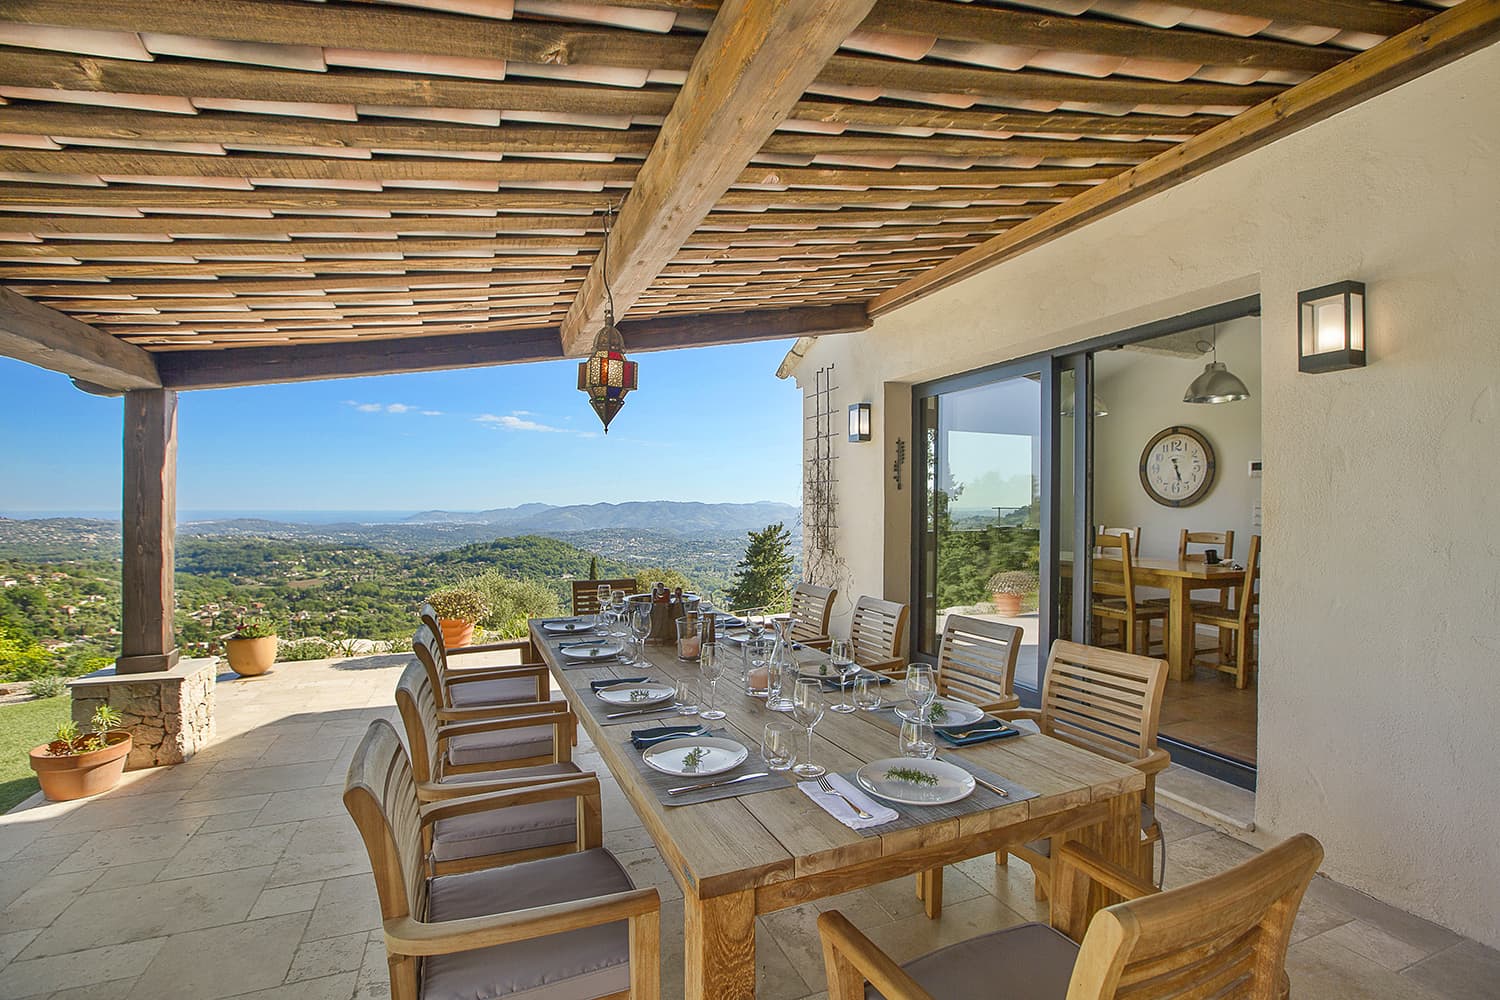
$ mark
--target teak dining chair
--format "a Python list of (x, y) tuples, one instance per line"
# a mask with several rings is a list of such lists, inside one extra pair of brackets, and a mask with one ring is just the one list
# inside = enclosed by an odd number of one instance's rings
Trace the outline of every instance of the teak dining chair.
[(485, 653), (515, 652), (518, 657), (517, 665), (539, 663), (536, 651), (529, 638), (481, 644), (473, 644), (450, 648), (443, 644), (442, 631), (436, 611), (430, 604), (424, 603), (419, 610), (420, 620), (433, 631), (446, 657)]
[(623, 579), (575, 580), (571, 582), (571, 600), (572, 612), (575, 616), (597, 614), (600, 609), (597, 590), (601, 586), (607, 586), (612, 590), (623, 590), (627, 595), (637, 593), (638, 583), (635, 578)]
[(1142, 527), (1100, 527), (1097, 531), (1101, 534), (1105, 534), (1128, 537), (1131, 541), (1132, 556), (1139, 559), (1142, 534)]
[(905, 636), (909, 610), (908, 605), (861, 595), (856, 604), (851, 622), (850, 640), (855, 660), (861, 666), (875, 672), (893, 672), (905, 665)]
[[(539, 663), (499, 666), (451, 667), (439, 633), (424, 623), (413, 633), (412, 649), (430, 677), (440, 713), (467, 713), (472, 717), (488, 717), (496, 706), (520, 703), (546, 703), (550, 701), (550, 676), (545, 666)], [(552, 703), (565, 708), (565, 702), (559, 700)]]
[(1014, 691), (1014, 678), (1023, 632), (1022, 627), (989, 620), (951, 614), (947, 617), (941, 639), (937, 663), (938, 694), (967, 701), (987, 712), (1016, 708), (1021, 703)]
[[(1255, 634), (1260, 626), (1258, 617), (1261, 535), (1252, 535), (1242, 583), (1236, 590), (1235, 608), (1221, 608), (1209, 603), (1201, 605), (1197, 602), (1191, 603), (1190, 612), (1194, 626), (1201, 624), (1218, 627), (1222, 633), (1228, 632), (1233, 639), (1232, 661), (1223, 654), (1226, 644), (1221, 643), (1219, 661), (1210, 664), (1222, 672), (1234, 674), (1237, 689), (1246, 688), (1255, 665)], [(1198, 665), (1197, 653), (1203, 651), (1195, 651), (1194, 666)]]
[(493, 816), (495, 811), (545, 802), (566, 801), (597, 794), (597, 782), (584, 779), (499, 791), (420, 804), (408, 758), (393, 727), (382, 720), (372, 724), (354, 753), (342, 798), (361, 835), (371, 863), (382, 915), (392, 1000), (469, 997), (556, 996), (593, 1000), (656, 1000), (659, 996), (659, 897), (656, 889), (637, 889), (613, 854), (601, 847), (597, 830), (581, 828), (574, 853), (467, 872), (432, 876), (427, 866), (426, 839), (430, 827), (449, 819)]
[[(1275, 1000), (1290, 993), (1284, 965), (1294, 919), (1304, 894), (1324, 855), (1318, 840), (1302, 833), (1220, 874), (1164, 893), (1076, 842), (1059, 850), (1049, 925), (1030, 923), (988, 933), (898, 965), (836, 909), (818, 916), (830, 1000), (965, 1000), (1003, 995), (1031, 1000), (1158, 1000)], [(1085, 902), (1095, 882), (1127, 899), (1086, 918)]]
[(818, 586), (804, 581), (797, 584), (792, 591), (790, 616), (793, 620), (791, 637), (794, 641), (817, 648), (826, 648), (829, 641), (828, 629), (832, 606), (837, 597), (838, 589)]
[[(1141, 812), (1142, 835), (1140, 869), (1149, 874), (1152, 870), (1152, 844), (1161, 841), (1165, 869), (1165, 845), (1155, 813), (1155, 776), (1170, 764), (1170, 756), (1156, 744), (1168, 666), (1167, 661), (1059, 640), (1053, 643), (1043, 683), (1040, 709), (1013, 709), (996, 713), (1000, 718), (1033, 720), (1043, 734), (1138, 769), (1147, 777)], [(1038, 900), (1051, 891), (1051, 840), (1042, 840), (1012, 847), (1008, 852), (1027, 862), (1033, 869)], [(1000, 852), (996, 861), (1003, 865), (1007, 858)]]
[(1136, 593), (1133, 570), (1134, 560), (1128, 540), (1125, 536), (1100, 533), (1096, 535), (1095, 544), (1100, 553), (1098, 560), (1101, 565), (1117, 561), (1119, 580), (1096, 573), (1092, 584), (1093, 596), (1090, 609), (1093, 619), (1118, 622), (1122, 634), (1124, 650), (1128, 653), (1145, 652), (1149, 649), (1150, 623), (1154, 620), (1166, 620), (1169, 610), (1163, 602), (1141, 600)]

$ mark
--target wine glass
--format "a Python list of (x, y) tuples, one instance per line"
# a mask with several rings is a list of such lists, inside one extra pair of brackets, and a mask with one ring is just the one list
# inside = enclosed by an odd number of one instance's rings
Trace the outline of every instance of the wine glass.
[(837, 713), (851, 713), (856, 711), (856, 707), (850, 699), (851, 680), (861, 669), (854, 660), (850, 642), (846, 640), (835, 639), (830, 642), (829, 651), (830, 664), (838, 674), (840, 679), (840, 698), (838, 704), (830, 706), (830, 710)]
[(922, 720), (927, 720), (930, 707), (937, 695), (935, 675), (931, 664), (913, 663), (908, 666), (905, 677), (905, 687), (908, 698), (915, 703), (917, 717)]
[[(610, 606), (615, 615), (615, 622), (618, 623), (624, 615), (626, 608), (625, 592), (619, 589), (615, 589), (610, 591)], [(610, 635), (617, 638), (624, 637), (626, 633), (624, 627), (611, 630)]]
[(808, 750), (806, 758), (794, 767), (795, 774), (805, 778), (817, 778), (827, 773), (825, 768), (813, 762), (813, 742), (814, 728), (824, 715), (825, 705), (821, 683), (817, 678), (803, 677), (796, 682), (792, 696), (792, 713), (794, 720), (806, 727)]
[(717, 643), (708, 643), (702, 647), (699, 663), (701, 671), (708, 683), (707, 706), (700, 713), (701, 718), (707, 720), (717, 720), (725, 718), (726, 713), (716, 708), (716, 699), (717, 685), (722, 674), (724, 665), (718, 653)]

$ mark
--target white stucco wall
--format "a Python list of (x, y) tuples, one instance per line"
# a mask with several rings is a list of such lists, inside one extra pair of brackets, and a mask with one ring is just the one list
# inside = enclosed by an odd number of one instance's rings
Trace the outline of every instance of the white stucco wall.
[[(883, 318), (867, 333), (820, 340), (810, 351), (798, 375), (836, 361), (842, 397), (881, 400), (887, 386), (963, 371), (1257, 292), (1262, 296), (1263, 459), (1275, 473), (1263, 481), (1265, 556), (1257, 825), (1277, 835), (1310, 830), (1327, 847), (1326, 871), (1342, 881), (1488, 943), (1500, 946), (1500, 767), (1500, 385), (1500, 47), (1493, 46), (1370, 102)], [(897, 552), (881, 552), (881, 517), (904, 517), (915, 475), (908, 460), (906, 491), (895, 493), (888, 469), (894, 436), (909, 437), (909, 423), (883, 428), (874, 445), (840, 445), (840, 520), (852, 586), (875, 593)], [(1352, 372), (1301, 376), (1296, 370), (1296, 292), (1345, 277), (1368, 282), (1370, 367)]]

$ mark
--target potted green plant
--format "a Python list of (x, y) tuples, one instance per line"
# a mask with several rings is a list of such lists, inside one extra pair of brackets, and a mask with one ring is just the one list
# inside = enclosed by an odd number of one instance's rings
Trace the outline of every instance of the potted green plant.
[(1021, 569), (996, 573), (990, 579), (988, 583), (996, 613), (1003, 617), (1014, 617), (1021, 613), (1023, 599), (1038, 588), (1039, 584), (1036, 575)]
[(120, 781), (132, 746), (131, 734), (120, 728), (122, 720), (120, 713), (103, 704), (93, 714), (90, 732), (81, 732), (76, 722), (70, 721), (59, 726), (54, 740), (30, 750), (30, 766), (35, 771), (45, 797), (53, 801), (66, 801), (94, 795), (110, 790)]
[(427, 596), (426, 602), (432, 606), (438, 618), (445, 648), (451, 649), (471, 643), (476, 623), (489, 613), (488, 603), (480, 591), (466, 587), (449, 587), (438, 590)]
[(269, 671), (276, 661), (279, 625), (271, 616), (256, 615), (243, 618), (226, 640), (225, 649), (230, 668), (237, 674), (243, 677), (262, 675)]

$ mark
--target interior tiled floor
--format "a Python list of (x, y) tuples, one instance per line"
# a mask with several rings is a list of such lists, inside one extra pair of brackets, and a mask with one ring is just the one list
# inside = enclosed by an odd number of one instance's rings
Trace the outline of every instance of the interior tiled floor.
[[(369, 719), (394, 716), (390, 695), (400, 666), (394, 657), (371, 658), (286, 664), (262, 679), (222, 681), (218, 689), (220, 739), (186, 765), (131, 774), (118, 790), (88, 802), (37, 805), (0, 817), (0, 999), (115, 997), (179, 1000), (244, 997), (260, 1000), (341, 1000), (389, 996), (376, 900), (363, 848), (339, 798), (348, 758)], [(1316, 1000), (1377, 997), (1405, 1000), (1471, 1000), (1500, 997), (1500, 954), (1319, 877), (1303, 905), (1289, 959), (1295, 996)], [(952, 867), (945, 878), (945, 915), (934, 923), (921, 915), (909, 878), (761, 918), (758, 940), (759, 996), (773, 1000), (823, 996), (824, 980), (814, 921), (818, 909), (839, 907), (899, 961), (988, 929), (1040, 917), (1025, 864), (998, 869), (989, 855)], [(663, 897), (663, 998), (681, 996), (682, 895), (618, 789), (605, 780), (606, 843), (620, 855), (639, 884), (657, 885)], [(1254, 849), (1171, 812), (1163, 813), (1170, 846), (1168, 885), (1190, 882), (1246, 858)], [(586, 767), (599, 759), (585, 743), (578, 754)]]

